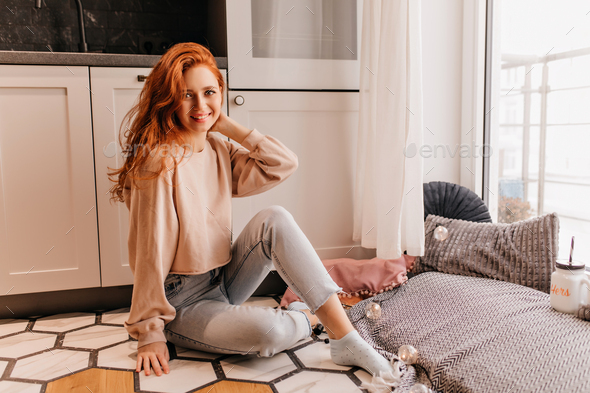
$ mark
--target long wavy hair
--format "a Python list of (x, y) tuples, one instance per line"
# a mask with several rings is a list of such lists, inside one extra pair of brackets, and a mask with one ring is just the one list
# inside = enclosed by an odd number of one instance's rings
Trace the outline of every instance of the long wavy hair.
[[(151, 73), (147, 76), (145, 85), (139, 95), (137, 103), (132, 108), (124, 117), (119, 130), (119, 145), (126, 158), (123, 166), (119, 169), (107, 168), (115, 171), (107, 173), (109, 180), (115, 183), (110, 190), (111, 195), (110, 201), (124, 202), (123, 191), (127, 176), (130, 176), (133, 188), (136, 180), (149, 180), (157, 178), (163, 170), (168, 169), (166, 163), (170, 156), (174, 159), (174, 171), (178, 164), (175, 154), (160, 154), (160, 168), (150, 176), (140, 178), (139, 174), (147, 160), (154, 157), (160, 146), (178, 146), (183, 147), (182, 157), (185, 157), (186, 146), (190, 146), (189, 131), (184, 129), (180, 120), (175, 113), (182, 105), (183, 94), (186, 89), (183, 75), (186, 70), (194, 66), (204, 65), (212, 72), (218, 81), (223, 104), (223, 93), (225, 89), (225, 84), (214, 57), (208, 49), (199, 44), (190, 42), (176, 44), (167, 50), (154, 67)], [(150, 153), (145, 155), (147, 149)], [(112, 180), (111, 176), (117, 177)]]

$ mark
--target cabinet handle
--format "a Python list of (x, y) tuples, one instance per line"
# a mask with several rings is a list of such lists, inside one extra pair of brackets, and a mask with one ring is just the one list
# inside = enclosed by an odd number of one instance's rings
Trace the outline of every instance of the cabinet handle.
[(147, 76), (143, 75), (137, 75), (139, 76), (137, 78), (139, 82), (144, 82), (146, 80)]
[(243, 96), (239, 95), (234, 98), (234, 100), (235, 104), (239, 106), (243, 105), (245, 102), (245, 100)]

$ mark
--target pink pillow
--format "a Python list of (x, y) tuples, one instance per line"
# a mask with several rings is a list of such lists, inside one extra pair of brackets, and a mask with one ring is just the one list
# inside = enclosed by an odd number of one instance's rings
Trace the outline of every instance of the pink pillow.
[[(406, 282), (407, 280), (407, 271), (412, 271), (416, 257), (403, 254), (400, 258), (391, 260), (376, 258), (368, 260), (357, 260), (348, 258), (330, 259), (323, 260), (321, 261), (336, 284), (343, 288), (342, 292), (338, 293), (338, 297), (348, 297), (366, 295), (373, 296), (384, 291), (390, 290)], [(280, 307), (286, 309), (289, 304), (294, 301), (303, 301), (288, 287), (281, 301)]]

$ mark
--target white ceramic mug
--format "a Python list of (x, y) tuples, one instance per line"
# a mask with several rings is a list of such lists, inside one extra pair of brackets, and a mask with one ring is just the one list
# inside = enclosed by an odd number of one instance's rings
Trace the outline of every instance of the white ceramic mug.
[(550, 301), (551, 307), (558, 311), (565, 313), (577, 314), (578, 310), (581, 305), (586, 305), (590, 304), (590, 280), (585, 270), (585, 265), (575, 262), (570, 265), (568, 260), (558, 260), (556, 264), (556, 269), (551, 276), (551, 282)]

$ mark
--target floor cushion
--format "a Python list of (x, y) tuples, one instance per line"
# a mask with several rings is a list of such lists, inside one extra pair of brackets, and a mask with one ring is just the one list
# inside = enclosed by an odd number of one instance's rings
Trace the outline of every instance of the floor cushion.
[[(573, 315), (560, 313), (550, 307), (549, 294), (517, 284), (487, 278), (463, 276), (438, 272), (426, 272), (410, 278), (404, 285), (362, 301), (345, 312), (362, 337), (388, 359), (395, 358), (400, 345), (412, 345), (419, 351), (419, 359), (416, 365), (402, 366), (402, 384), (394, 392), (407, 392), (414, 383), (421, 382), (438, 392), (590, 392), (590, 322), (579, 319)], [(365, 306), (372, 301), (381, 304), (382, 316), (376, 320), (370, 319), (365, 315)]]

